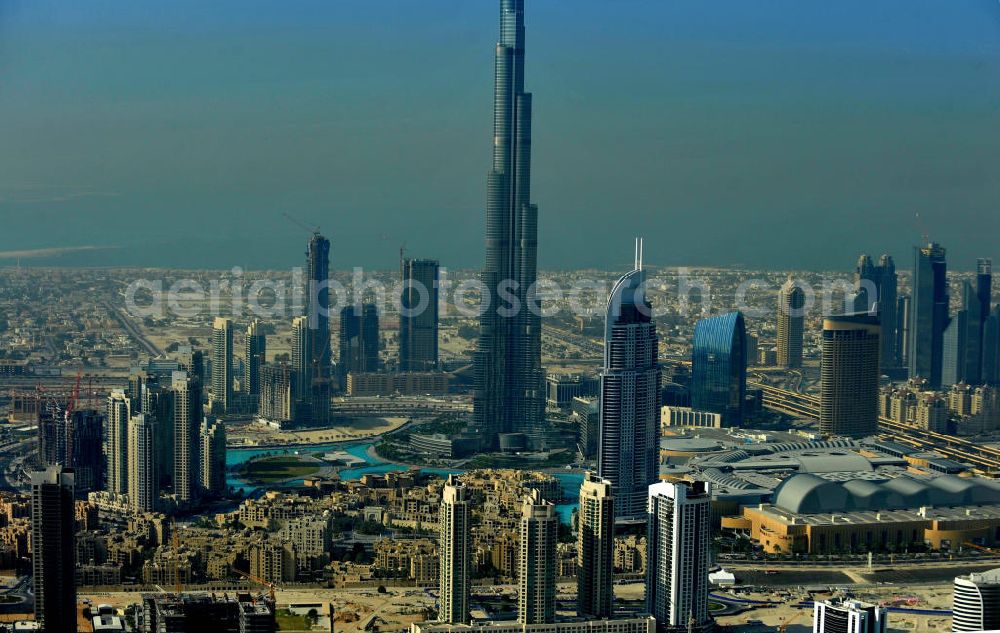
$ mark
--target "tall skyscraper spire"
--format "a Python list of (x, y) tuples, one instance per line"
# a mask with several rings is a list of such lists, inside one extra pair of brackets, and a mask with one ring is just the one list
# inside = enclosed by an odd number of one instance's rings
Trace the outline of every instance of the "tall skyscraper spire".
[[(528, 309), (528, 303), (535, 301), (533, 289), (536, 278), (537, 250), (537, 207), (530, 202), (531, 94), (524, 92), (524, 67), (525, 37), (523, 0), (501, 0), (500, 37), (496, 47), (494, 111), (493, 164), (488, 176), (486, 215), (486, 259), (482, 275), (486, 290), (477, 355), (474, 400), (474, 426), (488, 448), (497, 447), (500, 433), (521, 432), (537, 444), (544, 430), (544, 388), (540, 357), (541, 340), (538, 310)], [(517, 308), (502, 315), (497, 310), (511, 307)]]

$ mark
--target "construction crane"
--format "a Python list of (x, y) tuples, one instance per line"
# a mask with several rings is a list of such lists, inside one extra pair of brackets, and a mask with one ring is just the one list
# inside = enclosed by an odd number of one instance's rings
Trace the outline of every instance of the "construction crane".
[(241, 576), (246, 578), (252, 582), (268, 588), (269, 596), (272, 603), (275, 601), (275, 584), (273, 583), (233, 567), (232, 571)]
[(974, 543), (970, 541), (966, 541), (961, 545), (972, 548), (981, 552), (994, 556), (998, 555), (997, 551), (991, 548)]
[(283, 217), (284, 217), (291, 222), (296, 225), (310, 233), (316, 234), (320, 234), (320, 226), (311, 227), (305, 223), (286, 212), (282, 212)]
[(74, 386), (64, 413), (64, 419), (66, 431), (66, 445), (65, 449), (66, 453), (66, 465), (70, 467), (74, 465), (73, 455), (74, 437), (74, 425), (73, 414), (76, 409), (79, 398), (82, 374), (79, 370), (76, 377)]
[(778, 627), (779, 633), (786, 633), (787, 627), (793, 622), (802, 616), (802, 615), (808, 611), (804, 609), (794, 615), (788, 618), (783, 620), (781, 624)]
[(927, 244), (930, 242), (929, 233), (925, 225), (920, 216), (920, 212), (915, 212), (915, 220), (920, 231), (921, 232), (923, 244)]

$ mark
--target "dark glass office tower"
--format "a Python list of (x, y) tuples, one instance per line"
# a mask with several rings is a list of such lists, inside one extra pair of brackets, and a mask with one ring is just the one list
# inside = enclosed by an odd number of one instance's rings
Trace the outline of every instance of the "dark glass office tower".
[(103, 430), (105, 422), (104, 416), (96, 410), (73, 411), (71, 428), (72, 436), (67, 444), (73, 449), (68, 458), (69, 466), (73, 469), (75, 477), (75, 494), (80, 498), (85, 498), (88, 493), (104, 489), (104, 479)]
[(376, 304), (364, 304), (362, 308), (361, 332), (362, 370), (368, 372), (378, 372), (381, 368), (379, 352), (380, 348), (380, 328), (378, 311)]
[(255, 319), (249, 325), (246, 331), (245, 338), (244, 368), (243, 391), (256, 399), (260, 394), (260, 374), (266, 359), (266, 336), (259, 321)]
[(992, 261), (988, 258), (979, 258), (977, 262), (976, 295), (978, 300), (979, 316), (979, 338), (981, 347), (979, 351), (979, 369), (982, 382), (986, 382), (987, 365), (991, 365), (993, 361), (989, 358), (991, 352), (986, 348), (987, 324), (991, 315), (992, 305), (991, 301), (992, 297)]
[(347, 374), (352, 373), (367, 373), (379, 371), (379, 319), (376, 304), (364, 304), (360, 306), (347, 306), (340, 311), (339, 340), (338, 374), (342, 391), (347, 388)]
[(738, 426), (742, 424), (746, 387), (745, 321), (739, 311), (700, 320), (696, 325), (693, 342), (691, 396), (693, 409), (721, 414), (723, 426)]
[[(498, 447), (500, 433), (523, 432), (533, 443), (538, 443), (545, 430), (544, 403), (544, 377), (540, 362), (541, 326), (538, 311), (526, 309), (528, 301), (535, 302), (533, 288), (536, 278), (537, 242), (537, 207), (530, 202), (531, 95), (524, 92), (525, 38), (523, 0), (501, 0), (500, 39), (496, 46), (495, 75), (493, 164), (488, 176), (486, 215), (486, 260), (482, 275), (485, 290), (480, 336), (475, 361), (474, 416), (473, 427), (488, 448)], [(497, 311), (515, 303), (518, 309), (501, 314)]]
[(95, 410), (79, 410), (71, 413), (60, 411), (43, 411), (39, 413), (38, 426), (38, 453), (39, 463), (45, 466), (59, 465), (74, 471), (76, 476), (76, 494), (85, 499), (88, 493), (103, 489), (104, 458), (103, 439), (104, 416)]
[(403, 259), (401, 263), (402, 288), (399, 339), (399, 372), (427, 371), (437, 370), (438, 365), (438, 287), (439, 263), (434, 260)]
[(969, 325), (968, 311), (960, 310), (957, 314), (950, 319), (942, 337), (942, 359), (941, 386), (946, 387), (954, 385), (964, 381), (964, 371), (966, 364), (966, 356), (968, 351), (967, 336)]
[(36, 622), (48, 633), (75, 633), (77, 629), (75, 570), (75, 539), (74, 476), (71, 470), (64, 470), (61, 465), (49, 466), (45, 471), (31, 473), (31, 528), (34, 610)]
[(897, 295), (898, 279), (892, 257), (884, 253), (876, 266), (868, 255), (861, 256), (856, 274), (859, 285), (858, 300), (855, 307), (856, 312), (864, 312), (873, 313), (878, 316), (881, 329), (880, 365), (884, 371), (898, 366), (898, 359), (900, 352), (897, 348)]
[(307, 257), (307, 324), (309, 329), (307, 366), (310, 374), (304, 383), (310, 402), (311, 421), (316, 424), (324, 424), (329, 422), (331, 369), (332, 357), (329, 324), (329, 266), (330, 242), (317, 232), (313, 234), (308, 246)]
[(962, 303), (961, 310), (967, 314), (964, 357), (959, 360), (962, 364), (962, 377), (966, 383), (974, 385), (982, 384), (983, 329), (988, 312), (984, 313), (982, 309), (982, 301), (978, 294), (978, 289), (971, 283), (967, 281), (963, 283)]
[(661, 373), (658, 361), (658, 342), (655, 325), (651, 318), (651, 309), (644, 292), (644, 271), (638, 267), (616, 283), (608, 301), (605, 331), (604, 366), (601, 375), (601, 389), (599, 407), (598, 476), (611, 482), (614, 499), (616, 522), (645, 521), (649, 486), (658, 480), (659, 402)]
[(926, 246), (914, 248), (914, 265), (909, 338), (909, 374), (910, 378), (921, 377), (927, 379), (931, 389), (940, 388), (943, 356), (943, 335), (949, 319), (949, 299), (946, 275), (946, 250), (937, 243), (931, 243)]
[(948, 386), (964, 382), (974, 386), (982, 382), (983, 337), (985, 322), (981, 314), (981, 303), (971, 282), (965, 281), (962, 286), (962, 301), (958, 312), (949, 319), (942, 337), (942, 386)]
[(987, 319), (984, 326), (983, 343), (984, 348), (983, 357), (983, 382), (994, 385), (1000, 384), (1000, 305), (994, 307)]

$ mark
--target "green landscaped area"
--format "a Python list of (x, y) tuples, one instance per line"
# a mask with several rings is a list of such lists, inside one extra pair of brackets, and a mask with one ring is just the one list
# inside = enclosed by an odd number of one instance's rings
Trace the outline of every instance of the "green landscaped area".
[(282, 631), (309, 631), (311, 627), (308, 620), (305, 616), (293, 614), (287, 609), (278, 609), (275, 614), (277, 626), (277, 630)]
[(317, 473), (324, 467), (323, 463), (315, 458), (291, 455), (264, 457), (246, 462), (241, 471), (241, 478), (252, 483), (262, 484), (275, 483), (291, 479), (303, 478)]

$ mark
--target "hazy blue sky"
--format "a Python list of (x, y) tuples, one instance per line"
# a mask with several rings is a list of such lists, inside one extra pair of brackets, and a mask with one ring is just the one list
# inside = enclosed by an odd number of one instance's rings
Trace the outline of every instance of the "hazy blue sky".
[[(491, 0), (0, 0), (0, 251), (94, 246), (111, 248), (35, 258), (35, 264), (287, 267), (300, 264), (306, 233), (280, 216), (283, 209), (317, 225), (333, 240), (333, 266), (391, 268), (402, 241), (415, 256), (436, 257), (449, 267), (478, 267), (482, 260), (483, 203), (491, 133), (492, 62), (499, 2)], [(540, 267), (621, 267), (631, 259), (631, 236), (643, 233), (649, 263), (850, 269), (859, 251), (892, 252), (903, 269), (921, 235), (913, 214), (919, 211), (931, 235), (948, 247), (951, 267), (969, 270), (976, 256), (1000, 257), (1000, 3), (983, 0), (528, 0), (528, 89), (535, 93), (533, 197), (540, 207)]]

